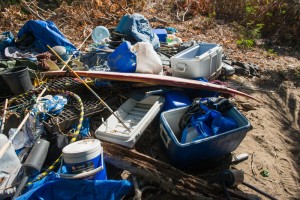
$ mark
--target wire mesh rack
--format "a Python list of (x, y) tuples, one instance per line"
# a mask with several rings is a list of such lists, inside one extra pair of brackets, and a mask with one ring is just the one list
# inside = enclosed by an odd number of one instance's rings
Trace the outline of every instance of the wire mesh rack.
[[(104, 110), (105, 108), (99, 101), (96, 97), (91, 94), (83, 85), (82, 83), (73, 78), (69, 77), (62, 77), (64, 78), (59, 78), (52, 82), (44, 84), (40, 89), (44, 88), (48, 85), (50, 89), (60, 90), (71, 91), (77, 94), (81, 99), (84, 106), (84, 117), (87, 117), (98, 114)], [(48, 132), (58, 132), (63, 131), (72, 127), (72, 125), (78, 121), (79, 114), (80, 112), (79, 107), (80, 109), (79, 103), (72, 97), (68, 98), (68, 102), (60, 114), (56, 116), (52, 116), (47, 120), (43, 122), (45, 127)], [(34, 104), (34, 96), (26, 95), (21, 97), (14, 100), (12, 105), (16, 106), (20, 108), (17, 112), (23, 112), (23, 109), (29, 107)], [(96, 93), (104, 100), (110, 99), (113, 95), (111, 90), (106, 89), (95, 89), (94, 87)], [(46, 91), (45, 95), (50, 93)]]
[[(56, 116), (52, 116), (49, 120), (44, 122), (45, 129), (49, 132), (60, 132), (64, 130), (69, 129), (78, 121), (78, 117), (80, 112), (79, 108), (79, 104), (73, 98), (68, 101), (68, 102), (60, 114)], [(81, 98), (84, 106), (84, 117), (88, 117), (97, 114), (101, 113), (105, 108), (93, 95), (87, 95), (85, 91), (85, 95), (84, 93), (78, 94)], [(102, 94), (97, 94), (103, 97), (105, 99), (109, 94), (105, 91), (103, 91)]]

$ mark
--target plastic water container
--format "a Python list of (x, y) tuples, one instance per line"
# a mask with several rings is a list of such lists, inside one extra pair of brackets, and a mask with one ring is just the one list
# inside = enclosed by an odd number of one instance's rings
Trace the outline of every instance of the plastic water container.
[(115, 51), (108, 56), (107, 61), (109, 68), (110, 66), (111, 71), (122, 72), (135, 72), (136, 70), (136, 55), (130, 51), (131, 44), (127, 41), (126, 41), (122, 43), (121, 43), (117, 49), (115, 49)]
[(102, 26), (97, 26), (92, 32), (92, 38), (94, 42), (98, 44), (102, 42), (105, 38), (109, 38), (110, 35), (109, 31), (106, 27)]
[(95, 139), (87, 139), (72, 143), (63, 148), (62, 153), (63, 151), (63, 164), (66, 169), (66, 174), (60, 174), (62, 178), (66, 178), (73, 179), (79, 178), (99, 180), (106, 180), (106, 172), (104, 163), (103, 158), (103, 149), (99, 140)]

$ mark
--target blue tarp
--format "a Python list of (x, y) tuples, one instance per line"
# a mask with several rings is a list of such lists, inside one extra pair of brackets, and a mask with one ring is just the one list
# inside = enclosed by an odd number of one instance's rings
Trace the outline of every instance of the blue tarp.
[(35, 38), (34, 46), (42, 52), (44, 52), (48, 51), (47, 44), (51, 47), (58, 46), (63, 46), (72, 51), (76, 50), (76, 47), (67, 39), (64, 36), (58, 29), (52, 21), (32, 20), (28, 20), (19, 31), (17, 37), (21, 38), (24, 34), (32, 32)]
[(143, 15), (136, 13), (135, 13), (131, 15), (124, 15), (121, 19), (115, 30), (129, 37), (133, 37), (137, 42), (150, 42), (155, 50), (160, 47), (160, 44), (158, 36), (154, 33), (153, 34), (152, 29), (149, 22)]
[(116, 200), (120, 199), (125, 195), (132, 189), (132, 185), (129, 181), (125, 180), (76, 180), (60, 179), (55, 173), (51, 172), (47, 177), (39, 181), (28, 187), (27, 192), (21, 196), (18, 197), (17, 200), (28, 200), (26, 199), (35, 200), (58, 200), (62, 199), (67, 200), (91, 200), (95, 199), (100, 200)]

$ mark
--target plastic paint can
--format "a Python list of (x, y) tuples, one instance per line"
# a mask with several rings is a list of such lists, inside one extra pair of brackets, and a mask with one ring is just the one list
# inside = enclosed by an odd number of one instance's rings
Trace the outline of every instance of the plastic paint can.
[[(103, 160), (103, 149), (99, 140), (95, 139), (87, 139), (72, 143), (63, 148), (62, 152), (63, 156), (64, 165), (66, 169), (66, 173), (72, 175), (81, 174), (90, 174), (84, 177), (86, 179), (105, 180), (106, 178), (106, 171), (105, 166)], [(103, 169), (92, 175), (89, 172), (95, 171), (101, 168)]]

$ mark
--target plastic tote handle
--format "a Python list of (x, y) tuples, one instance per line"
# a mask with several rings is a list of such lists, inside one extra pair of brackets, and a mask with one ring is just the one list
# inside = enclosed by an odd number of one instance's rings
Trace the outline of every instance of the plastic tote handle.
[(185, 72), (188, 66), (186, 65), (188, 64), (182, 63), (177, 63), (174, 69), (174, 71), (179, 72)]
[(168, 135), (164, 127), (163, 126), (162, 124), (160, 127), (160, 137), (162, 138), (164, 145), (165, 143), (166, 148), (168, 148), (171, 142), (171, 139)]

